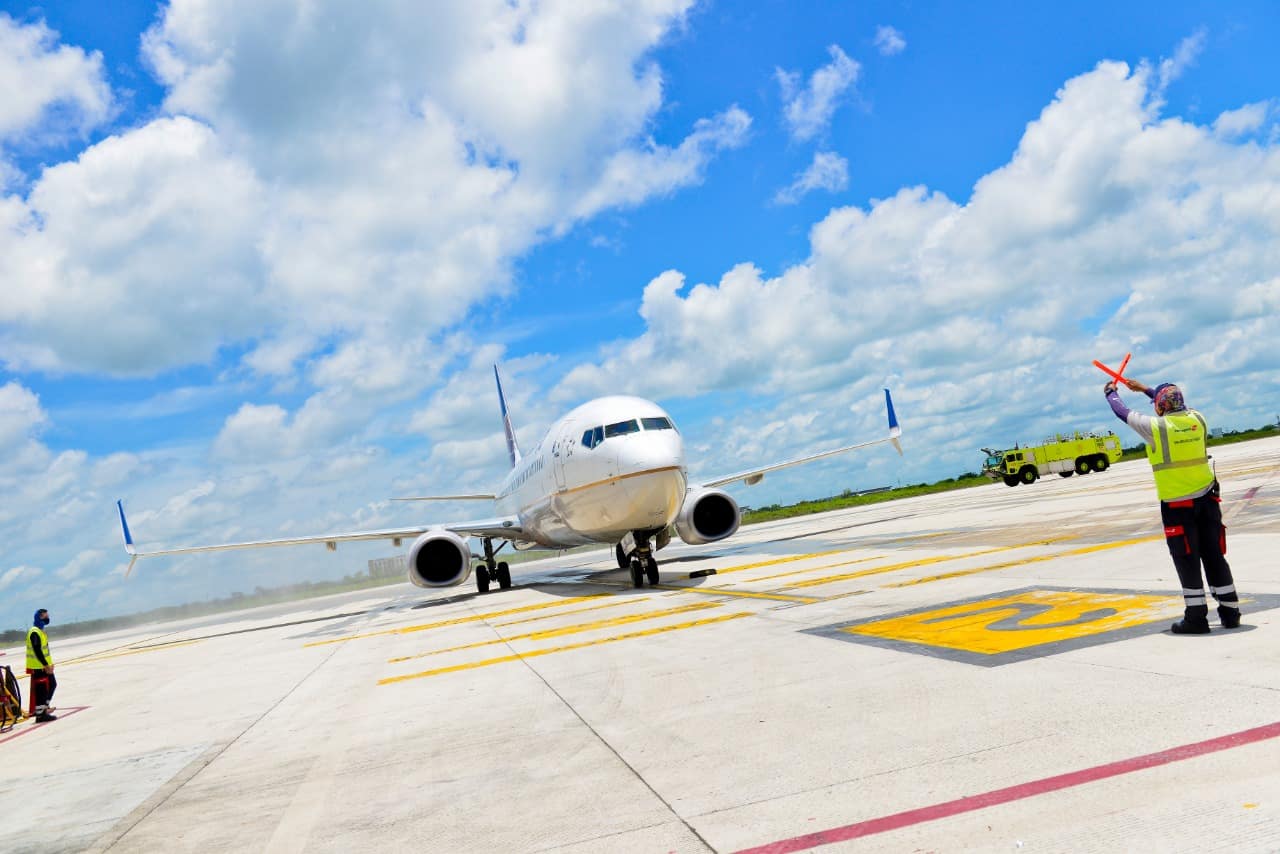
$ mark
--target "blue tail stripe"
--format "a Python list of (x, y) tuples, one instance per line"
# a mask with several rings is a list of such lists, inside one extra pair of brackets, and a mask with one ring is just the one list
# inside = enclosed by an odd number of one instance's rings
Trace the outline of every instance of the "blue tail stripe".
[(133, 541), (131, 535), (125, 516), (121, 500), (118, 500), (117, 503), (120, 519), (125, 544), (129, 546), (133, 546)]
[(494, 372), (507, 447), (512, 469), (516, 466), (520, 460), (521, 456), (509, 415), (502, 387), (497, 365), (495, 363)]
[(889, 425), (890, 429), (896, 428), (899, 426), (892, 402), (889, 389), (887, 388), (883, 391), (885, 391)]

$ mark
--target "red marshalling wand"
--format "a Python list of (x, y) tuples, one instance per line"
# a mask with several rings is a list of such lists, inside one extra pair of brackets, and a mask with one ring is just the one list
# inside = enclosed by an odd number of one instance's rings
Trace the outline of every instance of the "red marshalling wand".
[(1126, 354), (1118, 370), (1114, 371), (1102, 363), (1098, 360), (1094, 359), (1092, 364), (1113, 378), (1118, 385), (1126, 382), (1123, 373), (1131, 357), (1131, 352)]

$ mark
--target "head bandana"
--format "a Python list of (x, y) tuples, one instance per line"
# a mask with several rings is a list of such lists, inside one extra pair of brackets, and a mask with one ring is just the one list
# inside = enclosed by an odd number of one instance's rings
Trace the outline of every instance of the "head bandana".
[(1170, 412), (1177, 412), (1185, 409), (1185, 403), (1181, 390), (1175, 385), (1168, 382), (1157, 387), (1154, 397), (1154, 405), (1157, 415), (1163, 415)]
[[(33, 615), (33, 625), (38, 628), (42, 629), (49, 624), (50, 621), (47, 615), (47, 610), (45, 609), (38, 609)], [(40, 616), (43, 612), (46, 616), (42, 617)]]

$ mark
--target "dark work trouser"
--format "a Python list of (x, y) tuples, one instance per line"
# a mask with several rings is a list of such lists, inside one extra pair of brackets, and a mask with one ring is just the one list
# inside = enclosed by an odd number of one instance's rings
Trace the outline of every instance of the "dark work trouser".
[(1172, 502), (1161, 502), (1161, 514), (1168, 546), (1182, 587), (1186, 617), (1193, 621), (1204, 621), (1207, 616), (1207, 602), (1201, 572), (1201, 565), (1211, 593), (1222, 609), (1238, 610), (1238, 597), (1229, 565), (1224, 555), (1226, 550), (1225, 529), (1221, 517), (1220, 500), (1216, 490), (1194, 499)]
[(39, 669), (31, 671), (30, 688), (32, 692), (32, 698), (36, 714), (41, 714), (45, 712), (52, 698), (57, 686), (56, 678), (54, 674), (45, 670)]

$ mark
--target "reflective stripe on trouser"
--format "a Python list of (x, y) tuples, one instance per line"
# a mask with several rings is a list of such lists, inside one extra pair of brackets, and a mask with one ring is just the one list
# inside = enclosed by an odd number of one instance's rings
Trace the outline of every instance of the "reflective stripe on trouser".
[(1211, 493), (1189, 501), (1161, 502), (1161, 515), (1170, 555), (1175, 566), (1183, 593), (1188, 618), (1201, 619), (1207, 612), (1205, 585), (1206, 579), (1211, 593), (1221, 606), (1238, 607), (1238, 598), (1230, 569), (1223, 553), (1225, 538), (1218, 501)]

